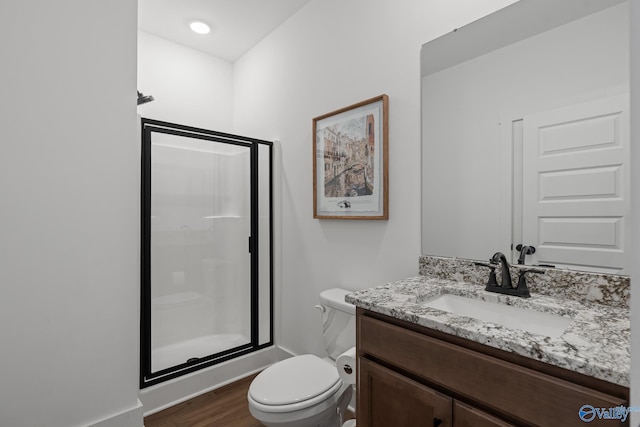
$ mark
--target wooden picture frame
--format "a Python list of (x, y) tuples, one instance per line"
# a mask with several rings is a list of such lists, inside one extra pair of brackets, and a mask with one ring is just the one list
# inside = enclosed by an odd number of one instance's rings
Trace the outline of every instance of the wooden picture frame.
[(383, 94), (315, 118), (313, 120), (313, 199), (314, 219), (343, 219), (388, 220), (388, 96)]

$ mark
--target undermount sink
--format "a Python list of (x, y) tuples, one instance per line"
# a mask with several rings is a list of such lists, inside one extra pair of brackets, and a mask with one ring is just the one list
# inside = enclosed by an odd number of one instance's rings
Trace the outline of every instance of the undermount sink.
[(469, 298), (451, 294), (442, 294), (425, 301), (422, 305), (462, 316), (473, 318), (481, 321), (494, 323), (509, 328), (516, 329), (553, 338), (558, 338), (563, 334), (571, 322), (572, 319), (555, 314), (542, 312), (531, 309), (521, 308), (493, 302)]

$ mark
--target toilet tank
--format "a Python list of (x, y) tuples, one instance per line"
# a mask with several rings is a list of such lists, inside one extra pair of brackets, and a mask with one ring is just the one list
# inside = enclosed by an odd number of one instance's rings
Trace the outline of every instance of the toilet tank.
[(321, 292), (320, 297), (320, 302), (322, 314), (323, 328), (323, 334), (326, 352), (333, 361), (341, 354), (347, 350), (355, 346), (355, 306), (344, 301), (344, 296), (352, 292), (344, 289), (335, 288)]

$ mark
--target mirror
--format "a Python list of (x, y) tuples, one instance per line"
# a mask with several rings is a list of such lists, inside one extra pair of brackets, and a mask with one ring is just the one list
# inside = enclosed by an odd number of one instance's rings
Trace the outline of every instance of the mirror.
[(516, 264), (519, 254), (514, 248), (519, 244), (536, 246), (536, 253), (525, 256), (525, 263), (591, 271), (624, 274), (628, 252), (626, 247), (629, 183), (628, 159), (629, 13), (627, 2), (617, 0), (595, 1), (583, 0), (521, 0), (495, 13), (423, 45), (421, 54), (422, 156), (422, 254), (487, 260), (496, 250), (505, 253)]

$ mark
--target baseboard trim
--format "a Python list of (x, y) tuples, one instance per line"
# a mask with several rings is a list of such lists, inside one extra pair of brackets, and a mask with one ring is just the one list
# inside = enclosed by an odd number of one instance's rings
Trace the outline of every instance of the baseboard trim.
[(288, 351), (275, 346), (245, 355), (220, 364), (153, 386), (140, 390), (139, 397), (143, 405), (143, 416), (148, 416), (155, 413), (203, 394), (258, 372), (276, 362), (294, 356)]
[(91, 427), (144, 427), (143, 416), (143, 403), (138, 399), (135, 407), (118, 414), (109, 417), (95, 423), (88, 425)]

